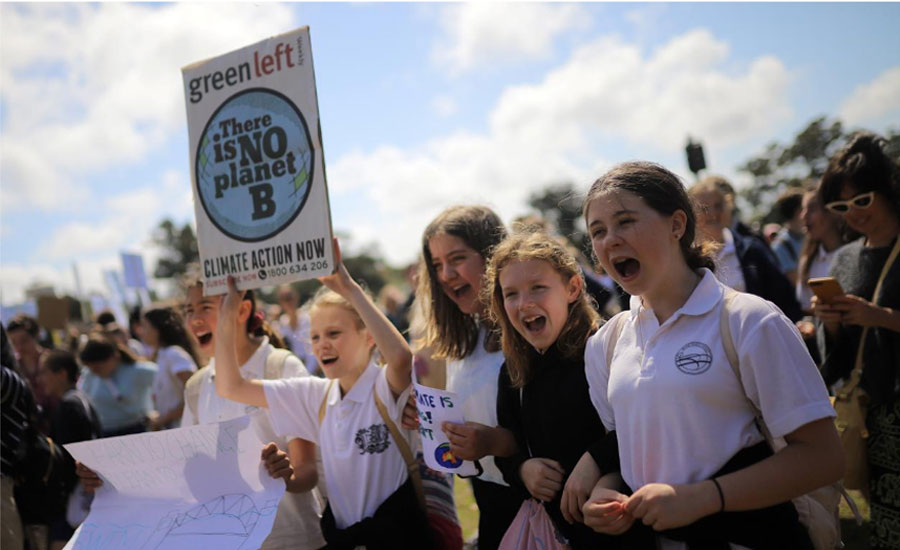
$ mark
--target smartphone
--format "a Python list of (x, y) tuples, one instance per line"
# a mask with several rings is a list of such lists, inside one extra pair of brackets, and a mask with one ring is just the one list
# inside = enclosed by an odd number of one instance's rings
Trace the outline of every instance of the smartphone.
[(823, 302), (827, 303), (831, 301), (835, 298), (843, 295), (844, 291), (838, 281), (833, 277), (822, 277), (820, 278), (811, 278), (807, 281), (810, 288), (815, 295)]

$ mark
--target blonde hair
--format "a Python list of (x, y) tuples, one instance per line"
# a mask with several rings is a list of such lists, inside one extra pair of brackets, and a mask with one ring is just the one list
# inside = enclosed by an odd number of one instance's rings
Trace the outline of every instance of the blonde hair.
[(584, 281), (581, 269), (574, 256), (564, 247), (548, 235), (539, 232), (527, 234), (523, 233), (514, 234), (503, 241), (497, 246), (486, 268), (483, 291), (485, 301), (489, 303), (491, 319), (502, 329), (501, 343), (511, 381), (514, 387), (523, 387), (531, 377), (529, 359), (532, 347), (512, 325), (506, 313), (500, 280), (500, 274), (505, 267), (513, 263), (534, 260), (546, 261), (567, 282), (574, 276), (582, 280), (581, 293), (568, 307), (568, 318), (555, 343), (563, 356), (573, 360), (582, 357), (587, 339), (598, 327), (599, 319), (584, 288)]
[(323, 285), (310, 300), (308, 305), (310, 314), (316, 308), (327, 306), (331, 306), (340, 308), (352, 314), (354, 318), (357, 328), (362, 329), (366, 328), (365, 323), (351, 303), (339, 294)]

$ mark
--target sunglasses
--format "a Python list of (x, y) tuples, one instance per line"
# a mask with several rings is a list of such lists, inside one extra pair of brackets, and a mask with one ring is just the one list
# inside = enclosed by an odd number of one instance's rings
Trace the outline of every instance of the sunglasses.
[(835, 213), (844, 214), (850, 211), (851, 206), (860, 209), (865, 209), (871, 206), (874, 201), (875, 192), (873, 191), (858, 195), (848, 200), (842, 200), (830, 202), (824, 205), (827, 209)]

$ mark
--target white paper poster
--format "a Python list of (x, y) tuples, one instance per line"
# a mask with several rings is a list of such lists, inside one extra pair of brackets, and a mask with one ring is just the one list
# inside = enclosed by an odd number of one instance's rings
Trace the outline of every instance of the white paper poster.
[(102, 439), (65, 445), (71, 455), (99, 474), (104, 482), (93, 501), (90, 513), (65, 548), (75, 550), (183, 550), (205, 548), (220, 550), (256, 550), (271, 531), (277, 507), (286, 488), (283, 480), (270, 478), (260, 459), (263, 443), (254, 430), (249, 415), (231, 420), (219, 423)]
[(442, 422), (465, 423), (462, 410), (457, 404), (459, 400), (455, 393), (432, 388), (415, 383), (414, 387), (416, 394), (416, 402), (419, 418), (419, 431), (421, 436), (423, 453), (427, 466), (438, 471), (463, 475), (473, 475), (477, 473), (474, 463), (457, 458), (451, 453), (449, 441), (441, 428)]
[(125, 286), (129, 288), (144, 289), (148, 289), (147, 279), (142, 256), (139, 254), (121, 252), (121, 259), (122, 262)]
[(326, 275), (334, 271), (331, 220), (326, 184), (309, 28), (303, 27), (224, 55), (183, 68), (189, 136), (191, 170), (204, 291), (212, 295), (225, 293), (227, 275), (234, 275), (240, 288), (255, 288)]

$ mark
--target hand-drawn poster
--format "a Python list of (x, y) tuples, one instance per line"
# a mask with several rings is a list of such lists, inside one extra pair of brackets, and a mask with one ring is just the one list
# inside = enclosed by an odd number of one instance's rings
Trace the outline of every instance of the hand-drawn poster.
[(331, 274), (334, 270), (331, 222), (321, 140), (321, 134), (309, 31), (306, 26), (227, 54), (183, 68), (189, 136), (190, 158), (201, 265), (206, 295), (224, 294), (227, 275), (233, 275), (243, 290)]
[(473, 462), (460, 459), (452, 454), (449, 441), (441, 428), (442, 422), (465, 423), (462, 409), (456, 405), (458, 399), (455, 393), (439, 390), (415, 383), (414, 387), (416, 395), (416, 402), (419, 418), (419, 430), (422, 442), (422, 450), (427, 466), (438, 471), (463, 475), (475, 475), (477, 471)]
[(263, 443), (254, 429), (249, 415), (221, 423), (109, 438), (65, 445), (66, 449), (78, 460), (99, 474), (104, 482), (94, 498), (89, 515), (66, 546), (66, 550), (183, 550), (203, 548), (222, 550), (256, 550), (269, 534), (285, 487), (283, 480), (270, 478), (260, 459)]

